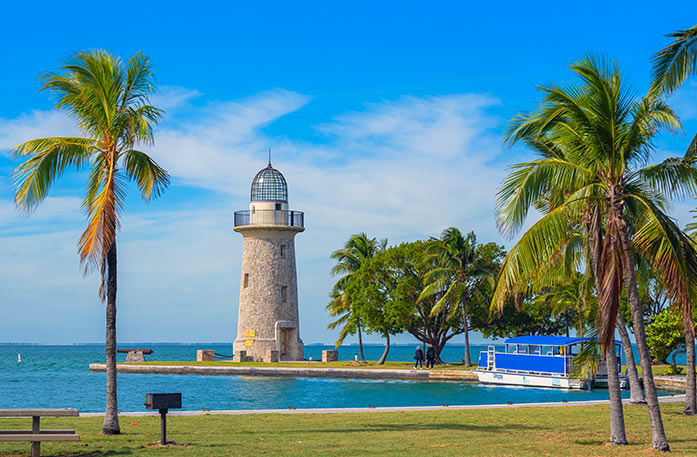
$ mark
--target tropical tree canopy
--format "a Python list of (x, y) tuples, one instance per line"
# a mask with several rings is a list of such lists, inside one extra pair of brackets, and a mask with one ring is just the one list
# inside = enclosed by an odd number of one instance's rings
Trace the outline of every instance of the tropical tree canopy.
[[(88, 216), (89, 224), (79, 240), (80, 259), (85, 268), (97, 266), (104, 275), (106, 254), (115, 241), (126, 191), (126, 183), (129, 179), (135, 181), (145, 201), (158, 196), (169, 185), (169, 175), (151, 157), (136, 148), (138, 144), (153, 144), (153, 126), (161, 119), (163, 112), (148, 103), (153, 89), (153, 78), (149, 58), (138, 52), (126, 63), (104, 51), (78, 52), (63, 69), (63, 73), (47, 73), (41, 76), (43, 83), (42, 90), (48, 90), (57, 98), (56, 109), (64, 110), (74, 120), (84, 136), (80, 137), (55, 137), (34, 139), (21, 144), (13, 149), (13, 158), (26, 160), (13, 172), (12, 179), (16, 189), (15, 202), (20, 209), (30, 212), (45, 199), (53, 183), (68, 169), (90, 170), (86, 192), (82, 205)], [(104, 299), (104, 277), (99, 295)]]
[(385, 249), (387, 244), (387, 239), (378, 240), (374, 238), (369, 238), (366, 233), (362, 232), (351, 236), (342, 249), (334, 251), (331, 256), (336, 262), (331, 271), (334, 276), (340, 276), (330, 292), (330, 301), (325, 308), (332, 317), (338, 318), (327, 326), (331, 329), (340, 328), (339, 336), (335, 344), (336, 348), (340, 346), (348, 335), (359, 334), (359, 341), (362, 359), (363, 351), (361, 336), (361, 326), (360, 317), (354, 312), (348, 295), (345, 290), (348, 282), (365, 261)]
[(634, 233), (633, 248), (648, 259), (660, 274), (674, 299), (687, 300), (688, 286), (682, 274), (688, 267), (683, 253), (689, 243), (675, 223), (665, 214), (666, 200), (694, 194), (697, 172), (693, 155), (667, 159), (660, 163), (650, 164), (653, 138), (660, 129), (680, 130), (679, 120), (667, 104), (651, 96), (639, 99), (622, 87), (619, 69), (613, 63), (588, 57), (572, 67), (582, 83), (563, 88), (556, 86), (541, 88), (544, 98), (536, 111), (519, 114), (506, 129), (508, 143), (524, 142), (541, 156), (533, 161), (515, 165), (498, 193), (497, 222), (503, 233), (513, 237), (521, 227), (529, 210), (544, 201), (547, 207), (542, 217), (519, 240), (504, 261), (492, 304), (493, 309), (499, 309), (508, 295), (529, 287), (542, 278), (556, 263), (577, 227), (587, 226), (590, 215), (603, 214), (605, 246), (598, 246), (597, 267), (605, 273), (600, 279), (600, 307), (606, 311), (599, 313), (606, 336), (611, 334), (618, 308), (622, 277), (621, 263), (627, 260), (616, 241), (630, 214)]

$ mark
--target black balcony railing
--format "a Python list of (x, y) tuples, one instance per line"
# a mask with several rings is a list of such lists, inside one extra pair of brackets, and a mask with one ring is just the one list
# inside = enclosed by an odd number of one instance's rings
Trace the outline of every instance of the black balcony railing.
[(304, 227), (304, 213), (300, 211), (278, 210), (243, 210), (234, 212), (234, 226), (265, 225), (276, 225), (298, 227)]

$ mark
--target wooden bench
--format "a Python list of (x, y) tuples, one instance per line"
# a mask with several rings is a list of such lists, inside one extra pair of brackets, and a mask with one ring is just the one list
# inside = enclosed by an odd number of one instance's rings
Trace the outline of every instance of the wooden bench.
[(61, 409), (41, 409), (0, 409), (0, 417), (10, 418), (25, 417), (32, 417), (32, 430), (0, 430), (0, 442), (31, 442), (31, 457), (40, 457), (40, 444), (44, 441), (79, 441), (79, 437), (74, 430), (40, 430), (40, 417), (62, 417), (79, 416), (78, 410), (69, 408)]

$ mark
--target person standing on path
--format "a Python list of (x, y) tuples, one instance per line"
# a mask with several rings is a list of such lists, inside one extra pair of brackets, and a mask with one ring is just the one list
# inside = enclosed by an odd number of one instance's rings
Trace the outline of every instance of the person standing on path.
[(433, 368), (434, 366), (435, 356), (435, 352), (432, 345), (430, 344), (429, 343), (428, 348), (426, 354), (427, 368)]
[(422, 348), (420, 346), (416, 346), (416, 351), (414, 356), (415, 362), (414, 369), (418, 368), (416, 367), (419, 366), (422, 370), (423, 368), (423, 364), (424, 356)]

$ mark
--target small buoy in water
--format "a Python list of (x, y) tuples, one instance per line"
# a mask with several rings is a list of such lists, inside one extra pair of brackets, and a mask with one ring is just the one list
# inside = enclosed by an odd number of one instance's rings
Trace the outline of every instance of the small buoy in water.
[(18, 358), (17, 362), (19, 363), (22, 362), (21, 355), (22, 354), (18, 352)]
[(309, 357), (309, 361), (312, 361), (313, 360), (311, 356)]

